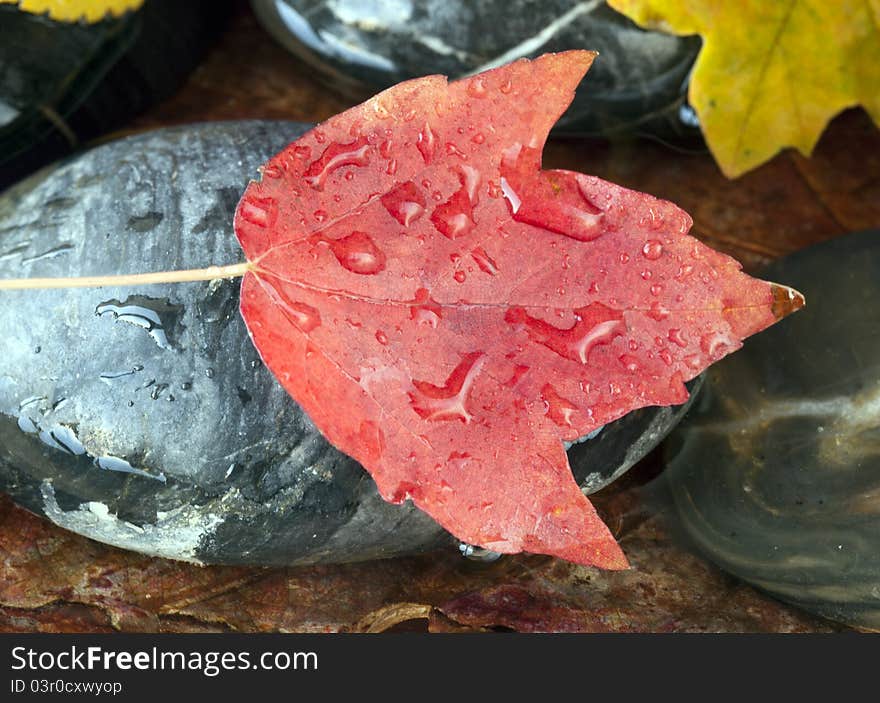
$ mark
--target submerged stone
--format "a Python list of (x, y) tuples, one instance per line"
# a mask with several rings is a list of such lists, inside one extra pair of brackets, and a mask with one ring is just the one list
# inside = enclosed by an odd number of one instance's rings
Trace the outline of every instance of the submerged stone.
[[(57, 290), (3, 292), (0, 312), (0, 487), (24, 506), (73, 531), (104, 542), (150, 554), (205, 563), (295, 564), (362, 560), (416, 552), (457, 543), (429, 517), (408, 503), (397, 507), (381, 500), (370, 477), (354, 460), (332, 448), (262, 364), (238, 312), (239, 281), (217, 280), (211, 282)], [(195, 268), (241, 261), (242, 254), (231, 227), (238, 198), (261, 164), (308, 128), (298, 123), (253, 121), (170, 128), (112, 142), (38, 174), (0, 196), (0, 277), (73, 276)], [(631, 413), (569, 451), (573, 469), (587, 491), (598, 490), (631, 466), (665, 435), (681, 415), (682, 408), (650, 408)]]
[(744, 349), (708, 370), (705, 388), (681, 427), (666, 444), (669, 467), (665, 473), (685, 532), (702, 552), (723, 568), (767, 592), (828, 618), (871, 629), (880, 628), (880, 405), (880, 231), (869, 231), (838, 238), (806, 249), (772, 264), (761, 277), (791, 284), (806, 295), (806, 309), (748, 341)]

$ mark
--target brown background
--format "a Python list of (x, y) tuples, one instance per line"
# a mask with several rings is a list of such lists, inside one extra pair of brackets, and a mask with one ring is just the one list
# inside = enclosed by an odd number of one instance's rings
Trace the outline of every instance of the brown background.
[[(657, 452), (621, 480), (595, 497), (595, 503), (621, 542), (634, 568), (624, 573), (605, 573), (541, 556), (518, 555), (487, 565), (468, 562), (453, 551), (372, 563), (289, 569), (201, 567), (127, 553), (66, 532), (0, 498), (0, 631), (339, 631), (512, 629), (524, 631), (825, 631), (840, 628), (780, 603), (723, 574), (674, 540), (664, 524), (667, 511), (650, 481), (662, 467)], [(861, 110), (850, 110), (835, 119), (810, 159), (788, 152), (734, 182), (725, 179), (707, 153), (685, 153), (654, 142), (553, 141), (545, 151), (545, 167), (581, 170), (673, 201), (693, 215), (695, 236), (741, 260), (750, 271), (775, 258), (848, 231), (880, 227), (880, 133)], [(287, 53), (259, 28), (246, 5), (241, 4), (226, 33), (178, 94), (133, 122), (132, 130), (217, 119), (276, 118), (315, 123), (352, 105), (312, 77), (315, 72)]]

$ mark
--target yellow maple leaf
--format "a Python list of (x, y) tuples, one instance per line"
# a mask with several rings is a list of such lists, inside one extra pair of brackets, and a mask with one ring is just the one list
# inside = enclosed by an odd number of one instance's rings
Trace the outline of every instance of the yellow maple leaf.
[(0, 0), (0, 4), (16, 4), (20, 10), (34, 14), (47, 14), (52, 20), (67, 22), (74, 22), (82, 20), (88, 23), (93, 23), (103, 20), (108, 14), (114, 17), (118, 17), (130, 10), (138, 9), (145, 0)]
[(808, 157), (830, 119), (847, 107), (863, 105), (876, 124), (880, 124), (880, 0), (608, 0), (610, 5), (644, 27), (682, 35), (701, 34), (704, 42), (691, 78), (689, 98), (698, 115), (708, 145), (723, 172), (732, 179), (766, 161), (785, 147), (794, 147)]

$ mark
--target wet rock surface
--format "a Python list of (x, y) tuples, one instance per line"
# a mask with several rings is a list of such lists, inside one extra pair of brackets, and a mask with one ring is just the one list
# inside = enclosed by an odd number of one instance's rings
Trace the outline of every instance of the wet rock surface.
[[(391, 506), (380, 499), (370, 478), (358, 464), (329, 445), (261, 363), (238, 313), (238, 281), (4, 293), (0, 318), (0, 454), (0, 487), (19, 503), (66, 528), (103, 542), (150, 554), (204, 563), (290, 564), (355, 561), (422, 551), (442, 544), (455, 551), (453, 539), (424, 514), (409, 505)], [(0, 277), (71, 276), (193, 268), (238, 262), (243, 258), (230, 226), (240, 193), (262, 163), (308, 127), (297, 123), (251, 121), (171, 128), (116, 141), (33, 177), (0, 197)], [(588, 491), (599, 490), (654, 447), (682, 415), (683, 408), (649, 408), (632, 413), (569, 451), (575, 474)]]
[(709, 370), (705, 388), (687, 418), (665, 446), (670, 465), (665, 473), (683, 528), (695, 545), (718, 565), (763, 590), (822, 616), (865, 628), (880, 629), (880, 391), (880, 310), (876, 304), (880, 285), (880, 231), (872, 230), (835, 239), (781, 259), (763, 272), (762, 277), (792, 285), (805, 294), (806, 309), (750, 340), (741, 351)]
[(319, 69), (338, 88), (353, 96), (374, 92), (410, 78), (437, 73), (455, 78), (499, 66), (519, 58), (572, 49), (596, 49), (600, 54), (571, 107), (560, 122), (558, 130), (583, 133), (610, 133), (634, 130), (698, 138), (694, 112), (685, 104), (688, 75), (701, 43), (698, 37), (680, 37), (644, 31), (601, 1), (546, 0), (539, 3), (528, 0), (370, 0), (252, 0), (252, 6), (265, 28), (284, 46)]

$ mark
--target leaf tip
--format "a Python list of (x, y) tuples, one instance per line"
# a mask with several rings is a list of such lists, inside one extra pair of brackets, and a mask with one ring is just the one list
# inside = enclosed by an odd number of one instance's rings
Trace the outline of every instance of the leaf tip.
[(632, 568), (628, 560), (620, 547), (615, 544), (616, 550), (612, 553), (606, 553), (602, 555), (602, 561), (594, 562), (594, 565), (605, 570), (614, 571), (621, 571), (628, 570)]
[(794, 289), (787, 286), (770, 282), (771, 292), (773, 297), (771, 311), (777, 321), (782, 319), (805, 306), (805, 298), (801, 293)]
[(591, 550), (592, 552), (587, 559), (574, 559), (571, 561), (576, 561), (583, 564), (609, 571), (618, 571), (629, 570), (631, 567), (624, 553), (618, 544), (613, 540), (607, 544), (604, 544), (600, 547)]
[(592, 65), (593, 61), (599, 55), (597, 51), (582, 49), (572, 49), (554, 53), (546, 53), (530, 61), (535, 66), (543, 66), (547, 72), (560, 74), (556, 77), (563, 81), (567, 78), (574, 81), (574, 87), (581, 81)]
[(558, 56), (562, 57), (568, 61), (581, 64), (585, 73), (589, 69), (595, 59), (599, 56), (599, 52), (594, 50), (580, 49), (573, 49), (564, 51), (558, 53)]
[[(623, 551), (618, 543), (609, 533), (606, 539), (581, 543), (558, 549), (538, 549), (534, 551), (546, 553), (580, 565), (611, 571), (621, 571), (630, 569), (631, 567)], [(526, 547), (526, 551), (533, 550)]]

